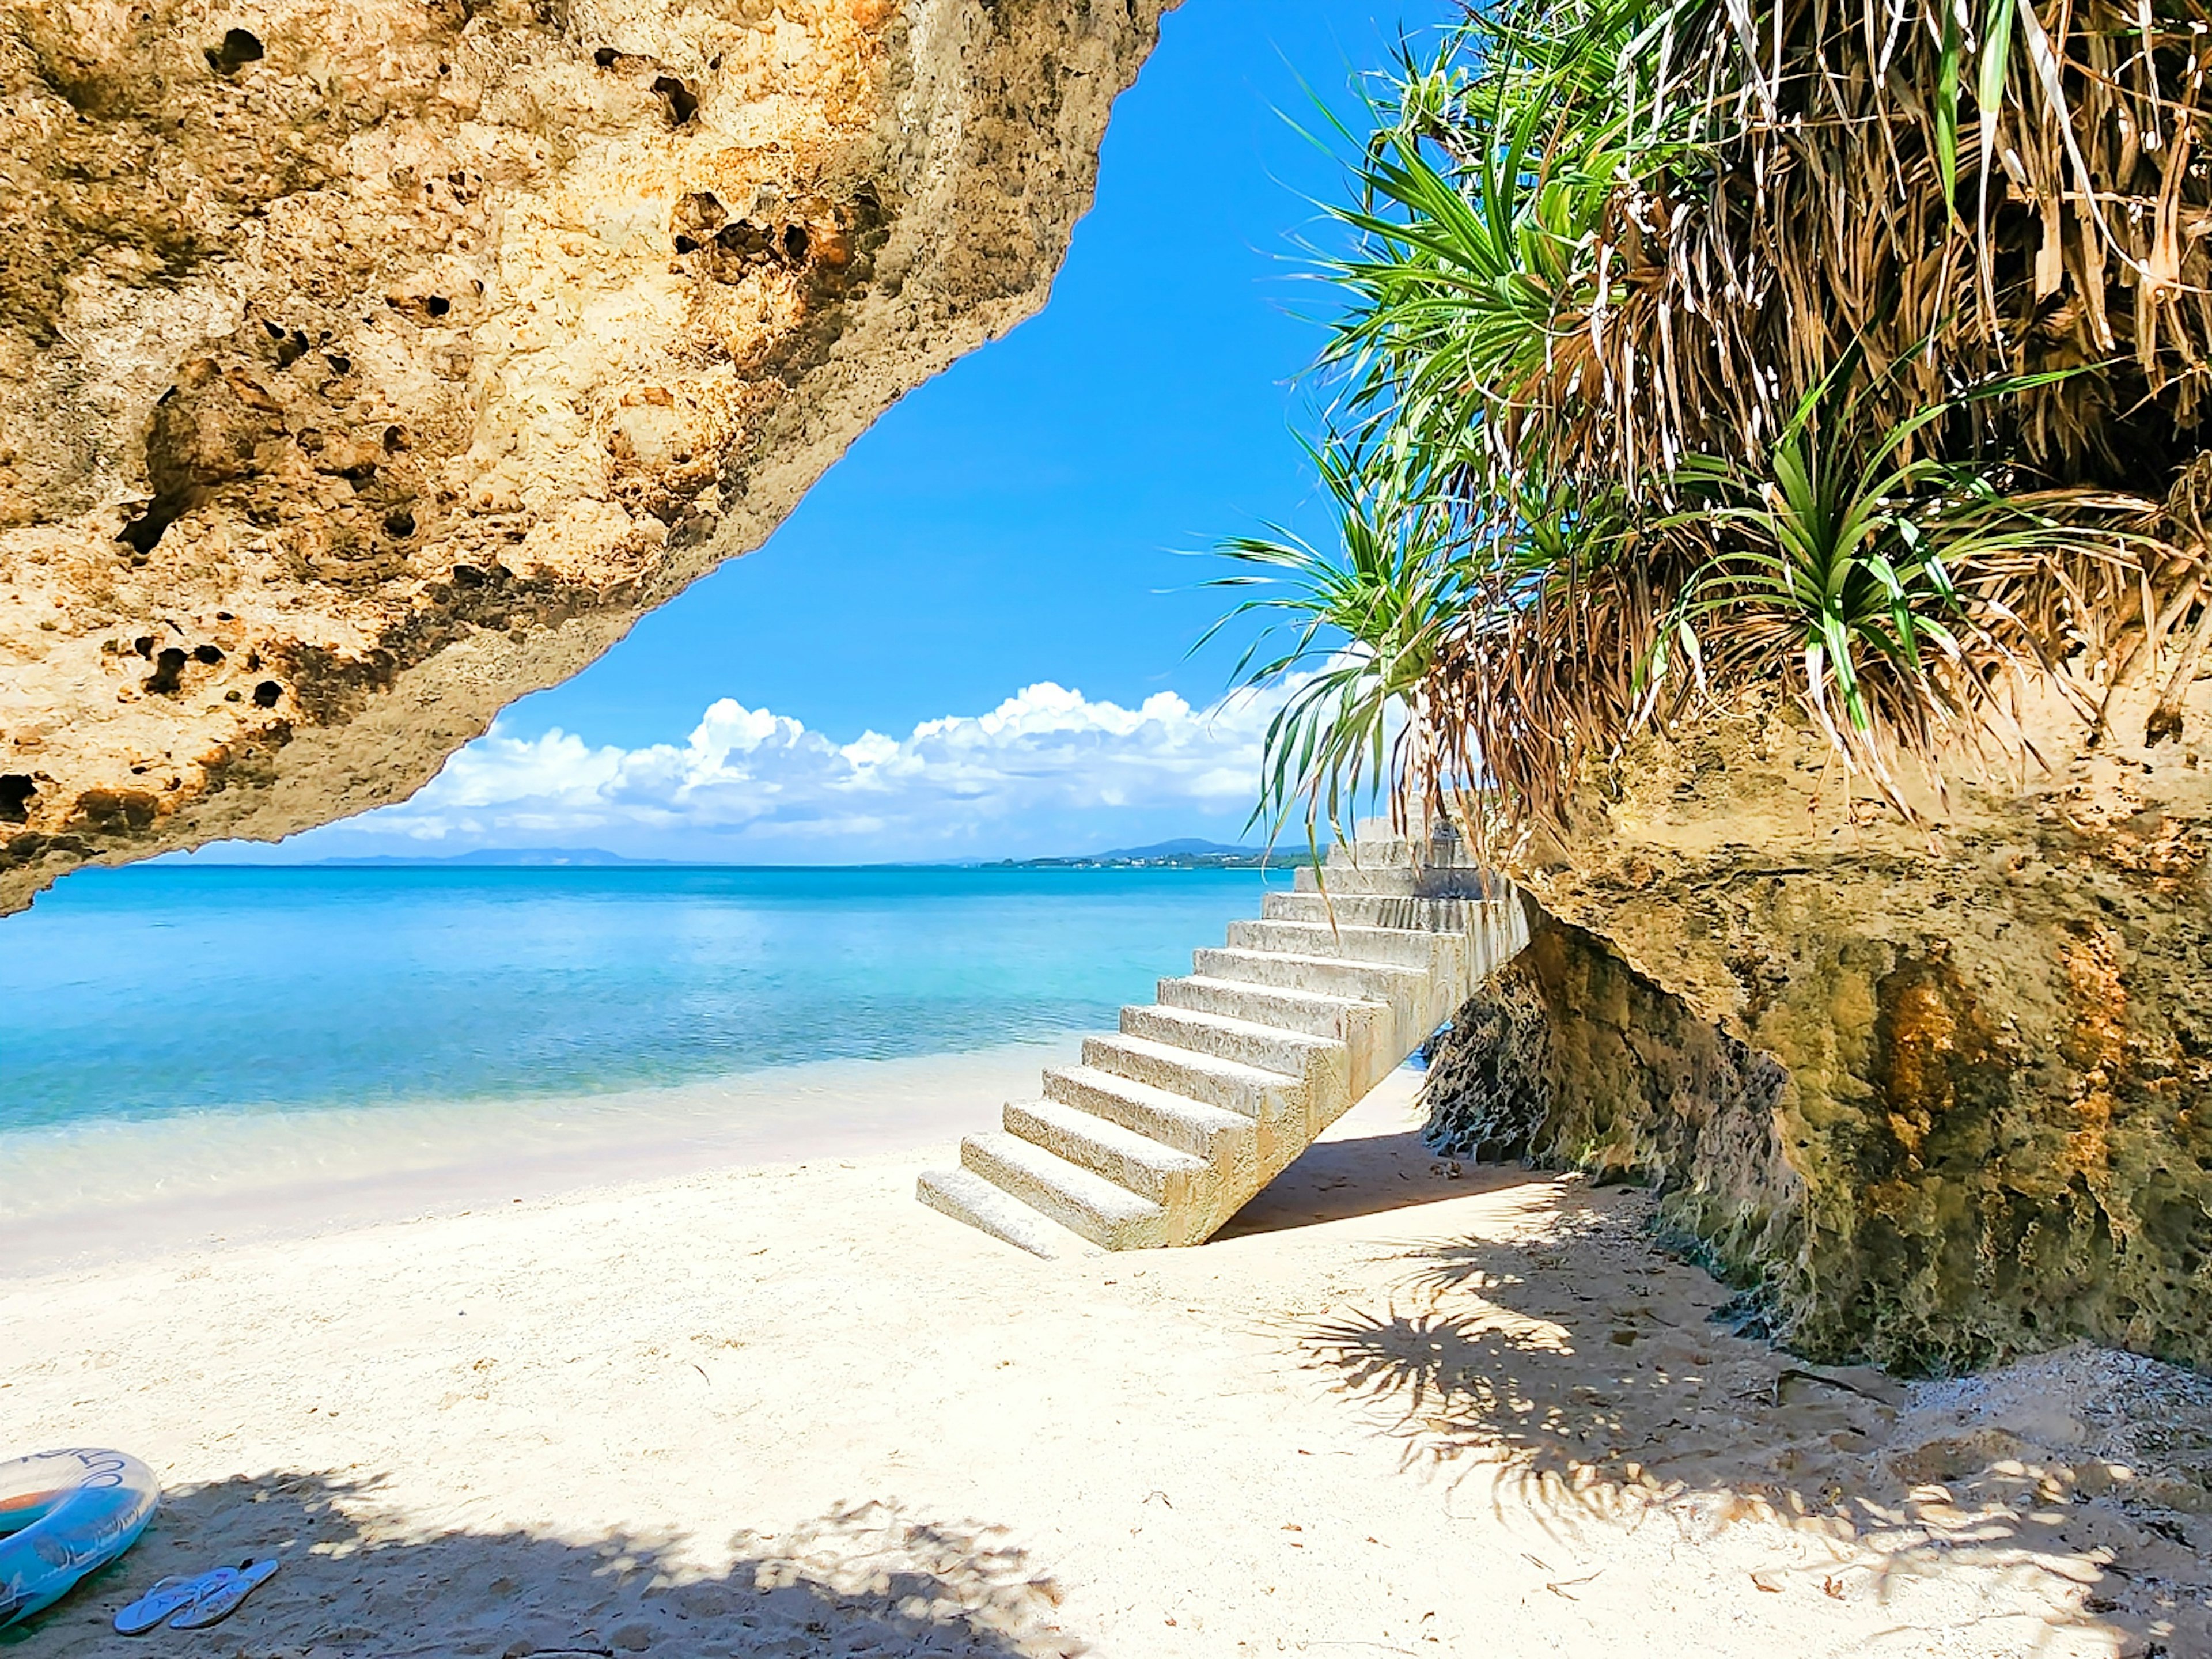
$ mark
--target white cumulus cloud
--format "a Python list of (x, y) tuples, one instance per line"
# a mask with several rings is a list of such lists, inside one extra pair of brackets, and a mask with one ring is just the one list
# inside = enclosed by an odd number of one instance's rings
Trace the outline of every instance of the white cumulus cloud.
[(500, 726), (459, 753), (415, 798), (346, 825), (344, 836), (399, 839), (424, 852), (477, 845), (598, 843), (621, 850), (803, 860), (1092, 850), (1059, 842), (1079, 835), (1235, 834), (1254, 799), (1264, 728), (1279, 698), (1236, 697), (1198, 709), (1173, 692), (1159, 692), (1131, 708), (1043, 682), (1029, 687), (987, 713), (924, 720), (902, 738), (872, 731), (842, 744), (790, 718), (724, 699), (710, 706), (685, 741), (632, 749), (592, 744), (562, 729), (523, 738)]

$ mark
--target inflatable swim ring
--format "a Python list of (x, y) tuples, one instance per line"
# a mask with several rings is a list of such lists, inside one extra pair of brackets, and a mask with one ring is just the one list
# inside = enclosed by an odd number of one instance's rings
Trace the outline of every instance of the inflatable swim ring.
[(0, 1462), (0, 1628), (39, 1611), (58, 1600), (83, 1577), (119, 1556), (137, 1540), (157, 1508), (161, 1489), (150, 1469), (134, 1457), (108, 1449), (72, 1449)]

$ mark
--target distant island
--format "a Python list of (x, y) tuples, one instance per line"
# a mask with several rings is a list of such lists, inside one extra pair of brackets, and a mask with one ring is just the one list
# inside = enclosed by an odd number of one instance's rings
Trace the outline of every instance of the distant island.
[(1084, 856), (999, 860), (981, 866), (996, 869), (1111, 869), (1138, 868), (1183, 869), (1255, 869), (1269, 866), (1285, 866), (1297, 861), (1292, 854), (1261, 848), (1219, 843), (1196, 838), (1179, 838), (1139, 848), (1117, 848)]

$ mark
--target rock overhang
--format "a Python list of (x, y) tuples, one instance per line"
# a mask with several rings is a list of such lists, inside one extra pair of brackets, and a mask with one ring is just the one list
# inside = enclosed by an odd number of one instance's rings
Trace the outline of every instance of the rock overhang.
[(1168, 0), (723, 0), (592, 4), (533, 0), (274, 0), (258, 4), (82, 3), (7, 8), (0, 348), (0, 912), (69, 869), (236, 836), (269, 839), (406, 796), (514, 697), (580, 671), (648, 609), (768, 534), (850, 441), (905, 391), (1040, 307), (1091, 187), (1107, 112), (1150, 51)]

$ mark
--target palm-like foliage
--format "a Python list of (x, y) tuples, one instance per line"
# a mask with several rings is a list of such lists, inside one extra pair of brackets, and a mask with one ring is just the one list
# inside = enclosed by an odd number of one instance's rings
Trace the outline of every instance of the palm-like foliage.
[(1234, 678), (1253, 690), (1288, 678), (1291, 689), (1266, 733), (1267, 764), (1252, 823), (1266, 823), (1271, 837), (1301, 811), (1310, 846), (1323, 823), (1339, 837), (1358, 804), (1407, 781), (1391, 799), (1437, 799), (1446, 781), (1427, 701), (1439, 663), (1466, 606), (1462, 573), (1446, 549), (1454, 526), (1441, 505), (1408, 497), (1403, 472), (1351, 445), (1337, 442), (1310, 452), (1333, 501), (1336, 544), (1321, 547), (1276, 526), (1267, 536), (1235, 538), (1218, 550), (1243, 568), (1206, 585), (1233, 589), (1267, 588), (1241, 600), (1199, 644), (1236, 619), (1257, 614), (1267, 623), (1238, 661)]
[[(1358, 246), (1330, 271), (1346, 302), (1322, 362), (1346, 455), (1389, 463), (1390, 488), (1365, 495), (1373, 539), (1407, 550), (1392, 581), (1461, 611), (1425, 623), (1420, 668), (1391, 682), (1424, 722), (1422, 790), (1441, 775), (1484, 776), (1501, 826), (1559, 816), (1584, 763), (1613, 755), (1640, 725), (1759, 686), (1791, 685), (1846, 765), (1889, 784), (1894, 763), (2002, 728), (2008, 690), (2040, 677), (2094, 714), (2130, 679), (2172, 686), (2212, 645), (2204, 518), (2212, 468), (2196, 465), (2212, 360), (2212, 132), (2207, 1), (1893, 0), (1504, 0), (1477, 10), (1430, 56), (1405, 55), (1371, 111), (1341, 222)], [(1334, 799), (1326, 769), (1356, 754), (1365, 786), (1382, 769), (1366, 702), (1331, 693), (1301, 702), (1271, 752), (1270, 801), (1293, 776), (1310, 802)], [(1410, 664), (1308, 566), (1283, 566), (1322, 608), (1364, 660)], [(1363, 735), (1347, 747), (1328, 724), (1340, 716)]]
[[(2043, 638), (2011, 608), (2022, 579), (2043, 575), (2051, 561), (2124, 562), (2136, 538), (2093, 525), (2109, 503), (2081, 489), (2007, 493), (2004, 465), (1908, 453), (1915, 437), (1953, 412), (1954, 404), (1934, 405), (1869, 439), (1857, 392), (1834, 396), (1842, 370), (1808, 395), (1754, 465), (1699, 456), (1686, 460), (1674, 475), (1687, 502), (1662, 525), (1711, 544), (1712, 555), (1682, 581), (1651, 653), (1649, 682), (1655, 703), (1674, 671), (1686, 668), (1697, 681), (1742, 684), (1796, 655), (1805, 703), (1835, 749), (1887, 784), (1891, 751), (1933, 752), (1947, 729), (1986, 727), (2001, 720), (2005, 679), (1990, 668), (2053, 670)], [(1983, 398), (2021, 388), (2008, 385), (1978, 389)]]

